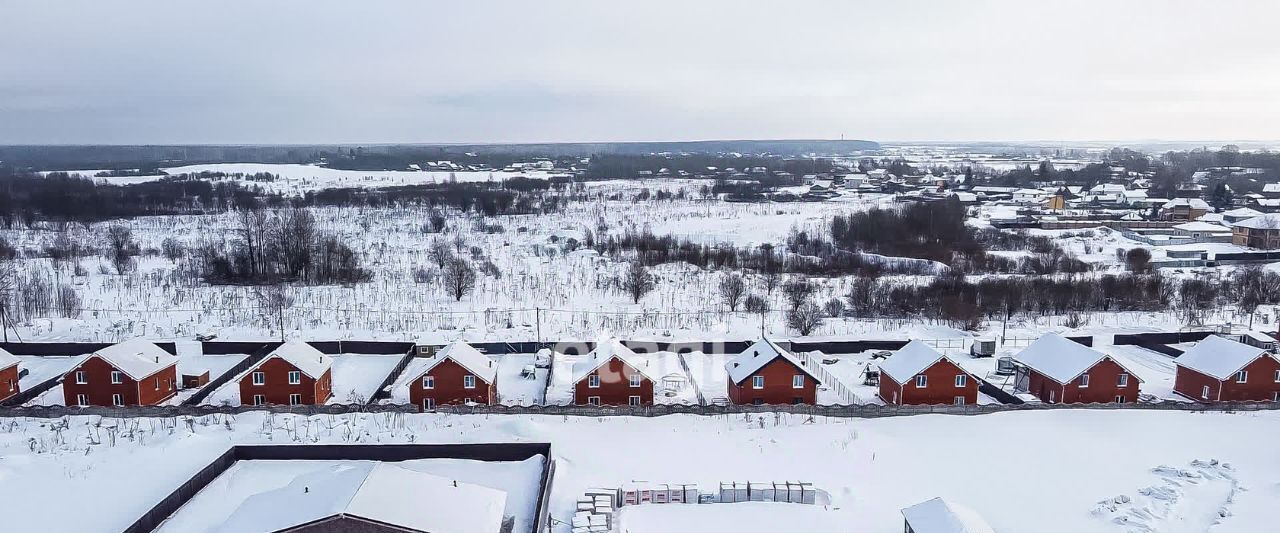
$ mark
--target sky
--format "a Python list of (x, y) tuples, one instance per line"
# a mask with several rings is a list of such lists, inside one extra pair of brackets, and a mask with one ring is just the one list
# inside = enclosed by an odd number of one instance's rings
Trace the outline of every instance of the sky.
[(867, 139), (880, 141), (1183, 140), (1280, 139), (1280, 1), (1054, 0), (886, 1), (825, 0), (467, 1), (0, 0), (0, 144), (180, 144), (475, 143), (729, 139)]

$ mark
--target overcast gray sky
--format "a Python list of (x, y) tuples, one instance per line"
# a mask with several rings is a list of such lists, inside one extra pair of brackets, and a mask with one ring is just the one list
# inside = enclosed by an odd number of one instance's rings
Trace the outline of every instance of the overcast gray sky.
[(348, 1), (0, 0), (0, 143), (177, 143), (518, 142), (840, 137), (879, 140), (997, 140), (1280, 139), (1280, 1), (1077, 0), (913, 1), (686, 0), (682, 1)]

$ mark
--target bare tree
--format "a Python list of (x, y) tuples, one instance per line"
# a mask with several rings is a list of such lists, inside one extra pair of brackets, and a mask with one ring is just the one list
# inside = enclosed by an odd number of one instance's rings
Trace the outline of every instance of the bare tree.
[(443, 282), (449, 294), (459, 301), (474, 289), (476, 281), (476, 273), (474, 269), (463, 257), (451, 257), (447, 262), (443, 270)]
[(278, 217), (271, 227), (272, 246), (287, 277), (296, 278), (307, 270), (311, 265), (313, 244), (316, 239), (315, 219), (309, 210), (300, 208), (289, 208), (278, 212)]
[(284, 285), (274, 285), (259, 289), (257, 294), (261, 307), (269, 314), (275, 316), (280, 331), (281, 341), (285, 342), (284, 314), (293, 304), (293, 298), (286, 291)]
[(753, 313), (763, 314), (769, 312), (769, 305), (767, 300), (763, 297), (755, 294), (751, 294), (746, 297), (743, 307), (745, 311)]
[(844, 309), (844, 303), (838, 298), (832, 298), (823, 305), (823, 310), (826, 316), (834, 318), (840, 317), (843, 313)]
[(65, 318), (78, 318), (82, 312), (81, 307), (81, 298), (74, 288), (70, 285), (65, 284), (60, 286), (58, 292), (57, 305), (60, 315)]
[(621, 282), (623, 288), (628, 295), (632, 297), (634, 303), (638, 303), (641, 298), (656, 288), (656, 281), (643, 264), (638, 261), (631, 263)]
[(175, 263), (181, 259), (186, 255), (186, 250), (182, 243), (173, 237), (167, 237), (162, 241), (161, 248), (162, 255), (168, 260)]
[(0, 263), (0, 328), (3, 332), (3, 340), (8, 343), (8, 332), (13, 321), (13, 311), (17, 281), (17, 274), (12, 263), (8, 261)]
[(794, 310), (804, 303), (815, 293), (817, 288), (815, 284), (804, 278), (798, 277), (792, 279), (784, 284), (782, 288), (788, 302), (790, 309)]
[(729, 308), (730, 312), (735, 312), (740, 304), (745, 294), (746, 290), (745, 283), (741, 275), (734, 273), (723, 276), (719, 285), (720, 293), (726, 304)]
[(797, 331), (802, 335), (808, 335), (816, 329), (821, 323), (823, 316), (823, 311), (819, 306), (811, 302), (805, 302), (788, 311), (786, 316), (789, 327)]
[(1266, 271), (1255, 265), (1239, 268), (1232, 277), (1232, 286), (1238, 309), (1249, 316), (1249, 327), (1252, 328), (1255, 314), (1258, 307), (1265, 304), (1273, 304), (1280, 300), (1280, 274)]
[(110, 259), (118, 274), (124, 274), (133, 270), (135, 263), (132, 256), (139, 254), (139, 247), (133, 239), (131, 228), (122, 224), (116, 224), (108, 227), (105, 235)]
[(264, 260), (267, 237), (269, 230), (269, 218), (267, 212), (257, 205), (241, 208), (236, 212), (238, 227), (238, 231), (243, 239), (247, 255), (250, 276), (255, 278), (261, 275), (265, 269)]
[(428, 257), (435, 263), (438, 268), (443, 270), (453, 255), (450, 245), (443, 239), (438, 237), (433, 239), (427, 253)]
[(1137, 273), (1143, 273), (1151, 271), (1151, 255), (1150, 251), (1144, 248), (1134, 248), (1126, 252), (1125, 257), (1125, 261), (1129, 271)]

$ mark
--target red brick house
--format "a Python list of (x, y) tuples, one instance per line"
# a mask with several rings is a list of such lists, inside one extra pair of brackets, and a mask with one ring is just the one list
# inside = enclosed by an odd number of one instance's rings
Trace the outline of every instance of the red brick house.
[(19, 379), (19, 359), (7, 351), (0, 348), (0, 400), (4, 400), (17, 394), (20, 392)]
[(497, 402), (498, 394), (496, 379), (498, 367), (494, 361), (459, 339), (425, 359), (426, 365), (416, 368), (407, 384), (410, 401), (424, 410), (432, 409), (437, 405), (485, 404), (490, 405)]
[(1234, 401), (1280, 401), (1280, 359), (1266, 350), (1217, 336), (1212, 334), (1175, 359), (1176, 367), (1174, 391), (1190, 399), (1203, 402)]
[(572, 365), (573, 400), (576, 405), (642, 406), (652, 405), (654, 401), (654, 380), (643, 371), (648, 364), (614, 338), (598, 342), (595, 349)]
[(978, 402), (978, 379), (945, 355), (922, 342), (913, 340), (880, 363), (879, 395), (884, 402), (894, 405), (971, 404)]
[(816, 391), (819, 380), (812, 370), (807, 368), (805, 362), (768, 339), (762, 338), (746, 350), (724, 364), (729, 377), (727, 391), (730, 401), (736, 404), (762, 405), (767, 404), (816, 404)]
[(291, 340), (281, 345), (239, 377), (240, 400), (242, 405), (261, 405), (268, 404), (291, 405), (317, 405), (325, 403), (332, 395), (332, 358), (303, 341)]
[(131, 339), (99, 350), (86, 356), (80, 363), (65, 374), (62, 381), (65, 404), (69, 406), (139, 406), (160, 404), (176, 394), (178, 385), (176, 367), (178, 358), (144, 339)]
[(1053, 333), (1048, 333), (1031, 343), (1014, 357), (1015, 362), (1021, 365), (1015, 382), (1022, 388), (1045, 403), (1132, 403), (1137, 402), (1141, 380), (1111, 356)]

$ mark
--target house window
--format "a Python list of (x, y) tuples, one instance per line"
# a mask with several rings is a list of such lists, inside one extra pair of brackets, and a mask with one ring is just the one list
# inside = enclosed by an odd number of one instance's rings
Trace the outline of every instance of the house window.
[(118, 371), (111, 371), (110, 376), (110, 384), (119, 384), (123, 383), (123, 376), (122, 372)]
[(76, 402), (78, 406), (88, 406), (89, 402), (86, 394), (77, 394), (76, 398)]
[(968, 376), (964, 374), (960, 374), (955, 376), (955, 387), (959, 388), (963, 388), (967, 386), (967, 380)]
[(1273, 401), (1278, 402), (1280, 402), (1280, 391), (1273, 393)]
[(597, 374), (593, 374), (588, 376), (588, 388), (600, 388), (600, 376)]
[(1241, 370), (1236, 373), (1236, 383), (1246, 383), (1248, 378), (1248, 370)]
[(915, 378), (915, 386), (918, 388), (923, 388), (927, 387), (928, 380), (926, 375), (917, 375)]
[(803, 389), (805, 385), (805, 379), (804, 375), (800, 374), (800, 375), (793, 375), (792, 387), (795, 389)]
[(641, 405), (641, 396), (629, 396), (628, 401), (628, 406), (636, 407)]
[(288, 374), (288, 384), (293, 385), (297, 385), (301, 383), (301, 371), (290, 371)]
[(124, 406), (122, 395), (118, 393), (112, 395), (112, 406)]
[(1277, 370), (1275, 373), (1275, 382), (1280, 383), (1280, 370)]
[(965, 405), (966, 401), (964, 396), (955, 396), (953, 402), (954, 405)]
[(259, 406), (265, 404), (265, 396), (261, 394), (256, 394), (252, 396), (252, 405)]
[(160, 381), (158, 377), (154, 380), (155, 391), (156, 390), (160, 390)]
[(434, 389), (434, 377), (427, 375), (422, 377), (422, 389)]
[(1209, 397), (1210, 389), (1208, 385), (1202, 387), (1202, 399), (1208, 399)]
[(1123, 404), (1126, 400), (1124, 395), (1117, 395), (1115, 398), (1115, 403)]
[(252, 377), (252, 384), (258, 386), (265, 384), (265, 372), (253, 372)]
[(797, 405), (805, 404), (804, 403), (804, 399), (801, 397), (793, 397), (792, 404)]
[(1118, 383), (1117, 383), (1119, 387), (1127, 387), (1129, 379), (1129, 375), (1124, 373), (1118, 374)]
[(430, 410), (434, 409), (436, 404), (434, 398), (424, 398), (423, 401), (423, 410)]
[(752, 405), (758, 405), (756, 406), (763, 405), (765, 401), (761, 398), (756, 398), (752, 400)]
[(754, 389), (764, 389), (765, 380), (764, 376), (753, 376), (752, 380), (752, 384)]
[(589, 396), (587, 399), (587, 405), (597, 406), (601, 405), (601, 400), (599, 396)]
[(1086, 373), (1081, 375), (1079, 379), (1079, 388), (1087, 388), (1089, 385), (1089, 374)]
[(86, 372), (82, 371), (75, 371), (75, 384), (88, 384)]
[(476, 386), (476, 379), (474, 375), (467, 375), (463, 377), (463, 385), (465, 389), (474, 389)]
[(295, 393), (289, 395), (289, 405), (300, 405), (302, 402), (301, 394)]
[(629, 383), (631, 388), (637, 388), (641, 387), (641, 376), (638, 374), (631, 374), (629, 377)]

